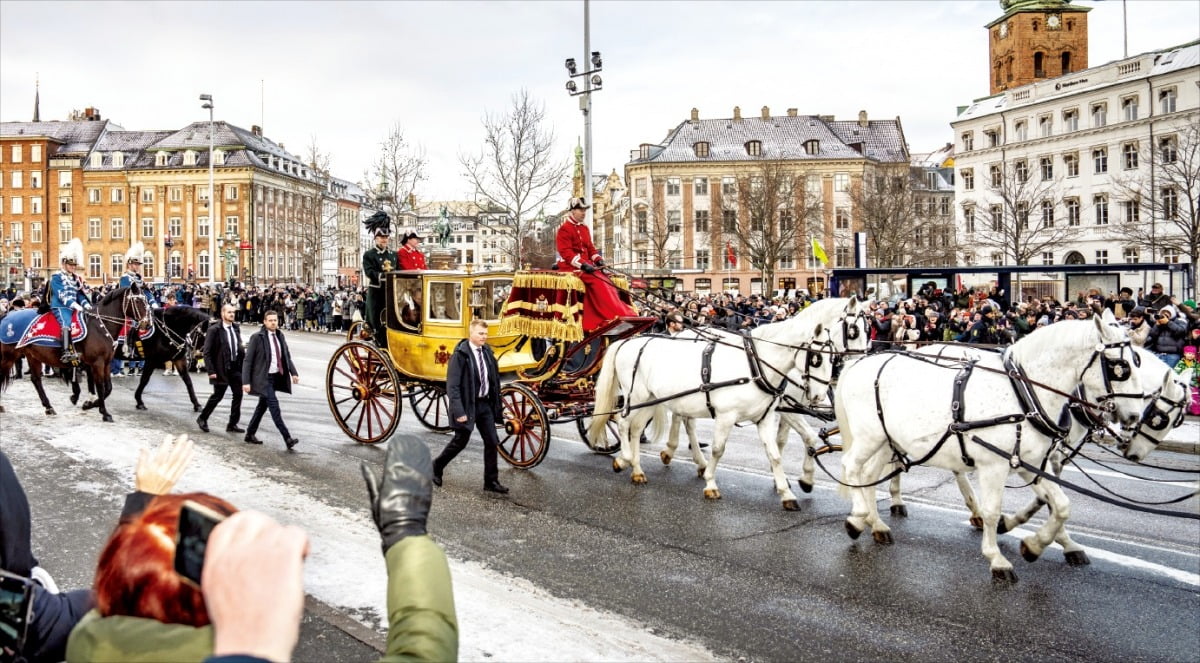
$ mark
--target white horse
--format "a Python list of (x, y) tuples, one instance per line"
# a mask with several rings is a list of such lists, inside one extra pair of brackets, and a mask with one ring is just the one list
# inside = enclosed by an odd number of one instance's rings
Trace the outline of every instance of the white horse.
[[(605, 425), (617, 404), (617, 393), (625, 394), (627, 412), (621, 417), (619, 429), (621, 452), (613, 461), (614, 472), (632, 466), (634, 484), (647, 482), (640, 465), (640, 436), (650, 418), (664, 409), (677, 417), (714, 419), (714, 435), (710, 461), (702, 468), (706, 499), (721, 498), (714, 475), (732, 426), (741, 421), (754, 421), (769, 458), (775, 463), (779, 453), (771, 454), (780, 422), (775, 407), (786, 383), (785, 376), (801, 361), (806, 362), (812, 343), (823, 345), (826, 339), (835, 347), (844, 348), (848, 340), (866, 345), (866, 323), (856, 299), (825, 299), (811, 305), (790, 319), (754, 328), (746, 338), (722, 333), (712, 348), (706, 377), (704, 356), (711, 344), (652, 337), (638, 337), (614, 344), (607, 350), (596, 384), (594, 414), (589, 430), (589, 439), (594, 446), (605, 436)], [(786, 508), (794, 508), (796, 501), (781, 470), (774, 471), (776, 490)], [(811, 379), (803, 388), (811, 401), (823, 397), (825, 385)], [(825, 379), (832, 373), (831, 362), (824, 362)]]
[[(847, 532), (856, 539), (868, 525), (877, 543), (892, 543), (890, 529), (879, 517), (871, 483), (895, 453), (906, 463), (926, 463), (956, 472), (977, 471), (982, 495), (983, 555), (988, 558), (994, 580), (1016, 582), (1011, 563), (998, 551), (996, 537), (1006, 477), (1014, 470), (1028, 482), (1033, 476), (1016, 465), (1015, 458), (1037, 468), (1052, 450), (1054, 437), (1063, 437), (1069, 429), (1068, 395), (1081, 385), (1090, 398), (1105, 403), (1119, 422), (1132, 425), (1139, 419), (1144, 402), (1140, 373), (1131, 369), (1133, 350), (1127, 335), (1107, 312), (1093, 321), (1064, 321), (1029, 335), (999, 355), (983, 356), (969, 372), (960, 362), (948, 366), (933, 358), (889, 352), (866, 357), (843, 371), (836, 390), (835, 407), (842, 437), (843, 495), (851, 497), (852, 511), (846, 522)], [(1021, 543), (1022, 556), (1033, 562), (1058, 535), (1070, 513), (1069, 499), (1055, 483), (1039, 481), (1033, 489), (1053, 510), (1045, 525)], [(1003, 456), (973, 441), (974, 435), (1005, 451)]]
[[(1134, 347), (1137, 357), (1134, 370), (1140, 373), (1144, 385), (1162, 385), (1147, 397), (1145, 408), (1135, 427), (1127, 437), (1122, 434), (1119, 446), (1126, 457), (1136, 462), (1145, 459), (1173, 429), (1181, 425), (1186, 411), (1191, 371), (1177, 374), (1153, 353), (1140, 347)], [(1070, 444), (1055, 447), (1049, 464), (1056, 476), (1061, 476), (1063, 464), (1078, 446), (1085, 442), (1095, 423), (1082, 416), (1073, 416), (1066, 439)], [(950, 359), (979, 359), (991, 352), (968, 345), (938, 344), (924, 347), (918, 352)], [(997, 533), (1005, 533), (1028, 522), (1046, 503), (1036, 496), (1031, 502), (1011, 516), (1002, 514)], [(969, 523), (982, 530), (983, 521), (973, 489), (964, 473), (954, 472), (956, 483), (971, 514)], [(1086, 553), (1068, 538), (1064, 527), (1061, 540), (1056, 540), (1063, 548), (1068, 563), (1075, 565), (1088, 564)], [(901, 475), (897, 474), (890, 482), (891, 514), (904, 517), (908, 512), (901, 493)]]

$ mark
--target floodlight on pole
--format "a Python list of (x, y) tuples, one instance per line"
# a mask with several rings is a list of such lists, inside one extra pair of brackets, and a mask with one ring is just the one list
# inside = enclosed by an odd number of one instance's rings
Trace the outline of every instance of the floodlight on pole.
[(203, 103), (201, 108), (209, 110), (210, 120), (210, 139), (208, 161), (208, 168), (209, 172), (208, 183), (209, 253), (209, 283), (216, 283), (216, 258), (217, 253), (215, 240), (216, 236), (215, 230), (216, 226), (214, 203), (215, 194), (214, 189), (214, 164), (215, 142), (214, 107), (213, 98), (211, 94), (201, 94), (199, 98)]

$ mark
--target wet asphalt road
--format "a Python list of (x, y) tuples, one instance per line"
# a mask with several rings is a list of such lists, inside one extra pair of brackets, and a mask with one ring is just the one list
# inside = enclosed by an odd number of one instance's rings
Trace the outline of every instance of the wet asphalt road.
[[(430, 530), (457, 558), (484, 561), (494, 568), (528, 579), (556, 595), (633, 617), (658, 634), (698, 639), (720, 656), (756, 661), (837, 660), (1127, 660), (1194, 661), (1200, 648), (1200, 522), (1140, 514), (1072, 495), (1071, 534), (1091, 553), (1091, 566), (1068, 567), (1059, 548), (1050, 548), (1036, 564), (1021, 561), (1015, 536), (1000, 537), (1001, 550), (1016, 566), (1018, 584), (996, 587), (949, 474), (919, 468), (905, 478), (909, 517), (890, 517), (895, 545), (877, 545), (866, 535), (852, 542), (842, 527), (850, 506), (818, 471), (816, 491), (800, 495), (801, 512), (783, 512), (771, 485), (761, 447), (750, 428), (736, 430), (717, 475), (724, 499), (707, 502), (690, 460), (681, 457), (668, 467), (658, 461), (659, 446), (648, 447), (642, 461), (650, 483), (639, 487), (610, 469), (610, 457), (593, 454), (578, 440), (574, 424), (557, 426), (548, 459), (532, 470), (501, 469), (501, 481), (513, 490), (506, 498), (483, 493), (481, 447), (477, 439), (446, 471), (444, 487), (436, 490)], [(302, 444), (290, 455), (268, 421), (258, 434), (267, 444), (254, 448), (225, 433), (197, 436), (200, 443), (221, 447), (229, 456), (338, 507), (361, 510), (364, 497), (358, 462), (381, 463), (384, 448), (354, 445), (332, 422), (324, 394), (324, 367), (338, 337), (292, 333), (288, 337), (303, 380), (292, 396), (282, 396), (284, 417)], [(110, 408), (116, 417), (134, 417), (164, 431), (196, 428), (179, 379), (156, 377), (148, 387), (150, 414), (132, 408), (133, 379), (117, 380)], [(1158, 501), (1189, 492), (1188, 476), (1138, 468), (1138, 474), (1186, 481), (1167, 485), (1125, 478), (1115, 472), (1130, 467), (1117, 459), (1096, 478), (1120, 492)], [(426, 431), (407, 409), (399, 430), (422, 435), (435, 455), (450, 436)], [(1165, 453), (1152, 458), (1162, 466), (1195, 467), (1196, 457)], [(790, 479), (798, 476), (802, 452), (794, 435), (785, 462)], [(56, 516), (58, 522), (91, 517), (87, 503), (77, 503)], [(1007, 490), (1006, 512), (1026, 503), (1029, 490)], [(1197, 514), (1200, 503), (1195, 497), (1172, 508)], [(39, 499), (54, 502), (53, 486), (38, 489)], [(100, 545), (93, 535), (79, 542), (82, 551)], [(223, 424), (224, 405), (212, 419), (214, 432)], [(840, 470), (837, 455), (825, 458), (832, 472)], [(197, 380), (202, 402), (209, 391), (205, 380)], [(61, 386), (52, 398), (67, 408)], [(342, 659), (354, 657), (349, 639)], [(244, 404), (243, 425), (254, 403)]]

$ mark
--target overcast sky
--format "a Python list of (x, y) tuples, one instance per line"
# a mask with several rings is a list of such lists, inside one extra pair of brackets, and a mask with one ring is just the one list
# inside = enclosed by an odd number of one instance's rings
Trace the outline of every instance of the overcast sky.
[[(208, 118), (196, 97), (205, 91), (215, 97), (217, 119), (245, 127), (262, 123), (268, 136), (302, 157), (312, 136), (332, 155), (335, 175), (358, 182), (390, 125), (398, 121), (427, 154), (429, 178), (417, 192), (422, 199), (471, 199), (457, 159), (461, 152), (477, 152), (483, 136), (480, 120), (485, 112), (505, 110), (513, 93), (523, 87), (543, 102), (565, 160), (583, 132), (577, 101), (565, 92), (565, 57), (583, 61), (583, 1), (467, 2), (20, 2), (0, 1), (0, 120), (31, 120), (35, 75), (41, 74), (41, 119), (65, 119), (71, 110), (93, 106), (126, 129), (170, 129)], [(639, 142), (658, 142), (696, 106), (702, 117), (731, 117), (734, 105), (755, 116), (765, 104), (777, 115), (794, 106), (802, 114), (830, 114), (849, 120), (865, 109), (871, 118), (900, 118), (912, 152), (932, 151), (948, 141), (956, 107), (988, 94), (986, 24), (1002, 14), (998, 0), (787, 2), (629, 2), (596, 0), (591, 3), (591, 45), (604, 55), (604, 90), (594, 95), (594, 172), (619, 172)], [(1200, 39), (1200, 1), (1128, 0), (1128, 34), (1130, 55)], [(1122, 2), (1080, 0), (1089, 7), (1090, 66), (1122, 58)]]

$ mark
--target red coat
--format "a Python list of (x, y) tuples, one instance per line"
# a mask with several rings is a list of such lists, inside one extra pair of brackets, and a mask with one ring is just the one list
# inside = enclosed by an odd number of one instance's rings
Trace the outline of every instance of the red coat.
[(581, 262), (593, 263), (601, 257), (593, 243), (587, 226), (582, 223), (576, 223), (569, 218), (561, 224), (556, 234), (556, 247), (559, 259), (557, 266), (558, 271), (568, 271), (580, 269)]
[(419, 251), (410, 249), (408, 246), (402, 246), (397, 252), (400, 270), (423, 270), (427, 269), (425, 255)]

